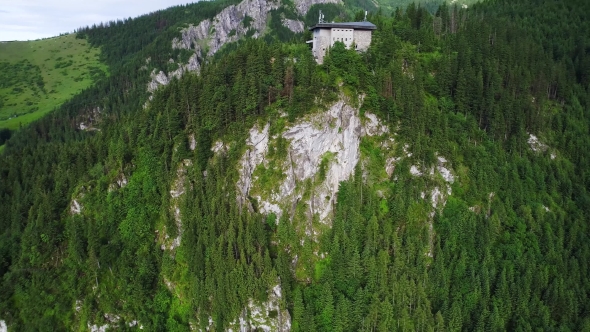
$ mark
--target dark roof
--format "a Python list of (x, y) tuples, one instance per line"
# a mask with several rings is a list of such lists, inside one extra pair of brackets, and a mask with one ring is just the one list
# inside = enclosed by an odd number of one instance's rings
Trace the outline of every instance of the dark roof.
[(317, 28), (342, 28), (362, 30), (374, 30), (378, 28), (375, 25), (370, 22), (366, 21), (361, 21), (363, 22), (353, 22), (331, 23), (319, 23), (309, 28), (309, 30), (313, 30)]

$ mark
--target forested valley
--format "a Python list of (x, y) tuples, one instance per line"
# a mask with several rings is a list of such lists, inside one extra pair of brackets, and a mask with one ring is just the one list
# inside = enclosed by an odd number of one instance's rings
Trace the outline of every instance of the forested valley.
[[(108, 323), (108, 329), (157, 331), (236, 330), (238, 318), (251, 301), (262, 303), (275, 296), (268, 291), (280, 285), (279, 309), (269, 310), (268, 320), (288, 315), (290, 331), (468, 331), (537, 330), (590, 331), (590, 131), (590, 2), (583, 0), (489, 0), (464, 8), (447, 4), (409, 5), (389, 13), (375, 8), (366, 19), (377, 26), (368, 52), (358, 53), (337, 42), (319, 66), (306, 43), (310, 32), (295, 34), (279, 25), (290, 9), (278, 9), (271, 17), (266, 35), (229, 44), (203, 63), (199, 73), (187, 73), (151, 94), (146, 90), (152, 68), (170, 68), (169, 58), (189, 59), (186, 50), (171, 49), (170, 44), (182, 26), (211, 17), (236, 1), (214, 1), (182, 6), (128, 20), (80, 29), (77, 36), (100, 48), (111, 74), (45, 117), (13, 133), (0, 157), (0, 318), (14, 331), (91, 330)], [(361, 140), (362, 163), (358, 163), (351, 178), (340, 183), (330, 225), (315, 238), (304, 238), (300, 226), (307, 217), (299, 202), (291, 216), (260, 212), (253, 198), (249, 210), (236, 201), (241, 159), (251, 127), (269, 122), (271, 135), (311, 114), (321, 112), (341, 98), (348, 100), (364, 113), (376, 114), (392, 134), (395, 150), (404, 155), (386, 181), (373, 180), (385, 164), (383, 148), (370, 139)], [(429, 217), (430, 201), (423, 195), (443, 181), (415, 175), (411, 168), (434, 169), (443, 155), (456, 174), (445, 203)], [(310, 8), (305, 26), (313, 24), (319, 9), (337, 21), (363, 20), (365, 3), (317, 4)], [(268, 187), (278, 186), (282, 177), (269, 168), (260, 171)], [(268, 157), (286, 155), (281, 138)], [(223, 154), (211, 150), (217, 141), (231, 142)], [(173, 250), (163, 249), (176, 236), (181, 240)], [(170, 194), (180, 185), (184, 190), (180, 199)], [(92, 123), (92, 130), (80, 130), (79, 122)]]

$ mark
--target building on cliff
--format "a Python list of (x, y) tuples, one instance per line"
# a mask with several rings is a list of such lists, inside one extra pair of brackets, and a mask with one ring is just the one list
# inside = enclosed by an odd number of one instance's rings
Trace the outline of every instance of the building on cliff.
[(326, 54), (326, 51), (338, 41), (343, 42), (347, 49), (353, 46), (358, 51), (366, 51), (371, 43), (372, 31), (378, 27), (368, 21), (356, 22), (328, 23), (323, 23), (323, 16), (320, 11), (320, 18), (319, 23), (309, 28), (312, 31), (313, 39), (306, 42), (312, 44), (312, 52), (316, 60), (319, 64), (323, 64), (323, 59)]

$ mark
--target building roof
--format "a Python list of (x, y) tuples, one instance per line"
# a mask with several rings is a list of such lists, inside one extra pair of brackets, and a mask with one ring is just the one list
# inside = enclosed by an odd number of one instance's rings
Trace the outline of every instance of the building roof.
[(309, 30), (314, 30), (318, 28), (329, 28), (327, 29), (336, 28), (341, 28), (361, 30), (374, 30), (378, 28), (370, 22), (366, 21), (360, 22), (352, 22), (330, 23), (319, 23), (309, 28)]

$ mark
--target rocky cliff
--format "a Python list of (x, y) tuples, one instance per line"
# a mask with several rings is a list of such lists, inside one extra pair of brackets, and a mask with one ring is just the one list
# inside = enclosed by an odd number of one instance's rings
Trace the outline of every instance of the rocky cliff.
[[(332, 209), (336, 201), (340, 182), (349, 180), (353, 174), (357, 165), (361, 167), (366, 181), (388, 181), (398, 163), (405, 159), (411, 159), (412, 154), (408, 152), (408, 146), (398, 147), (394, 140), (395, 135), (373, 114), (366, 112), (361, 115), (359, 109), (343, 97), (324, 111), (313, 114), (286, 126), (278, 133), (270, 134), (270, 123), (251, 127), (246, 143), (247, 147), (239, 162), (240, 175), (237, 185), (238, 201), (240, 205), (264, 214), (275, 214), (279, 220), (284, 214), (291, 220), (296, 209), (303, 206), (309, 220), (317, 219), (321, 223), (329, 227), (331, 225)], [(431, 182), (431, 191), (421, 193), (421, 198), (430, 202), (431, 210), (426, 221), (431, 222), (435, 212), (444, 206), (447, 198), (451, 193), (451, 186), (455, 178), (448, 162), (444, 157), (438, 155), (438, 164), (426, 170), (420, 165), (411, 165), (410, 174), (415, 177), (423, 177)], [(371, 161), (371, 157), (363, 154), (360, 147), (363, 140), (381, 150), (380, 159), (384, 161), (378, 174), (371, 174), (367, 166)], [(318, 229), (313, 227), (305, 227), (305, 236), (313, 239), (317, 237)], [(284, 149), (283, 153), (276, 153), (277, 149)], [(268, 155), (271, 148), (275, 153)], [(216, 145), (224, 145), (220, 141)]]
[[(250, 131), (250, 137), (247, 142), (248, 148), (241, 159), (240, 179), (237, 184), (239, 195), (238, 199), (241, 204), (247, 203), (247, 197), (254, 197), (258, 202), (259, 211), (263, 213), (275, 213), (279, 218), (284, 213), (290, 213), (292, 205), (297, 202), (309, 205), (309, 216), (317, 214), (321, 222), (329, 223), (329, 216), (336, 198), (339, 182), (349, 178), (359, 160), (359, 146), (361, 137), (365, 135), (374, 135), (386, 132), (375, 117), (376, 122), (368, 121), (362, 124), (358, 109), (341, 99), (325, 111), (307, 117), (287, 127), (281, 134), (270, 138), (268, 133), (269, 123), (260, 129), (255, 126)], [(268, 168), (268, 162), (265, 158), (269, 146), (277, 145), (280, 137), (288, 141), (286, 157), (279, 165), (280, 171), (283, 175), (282, 180), (269, 190), (262, 189), (265, 186), (255, 174), (256, 169)], [(301, 201), (305, 193), (304, 183), (309, 179), (315, 185), (309, 199)]]
[[(268, 28), (269, 15), (271, 11), (287, 6), (279, 0), (244, 0), (236, 5), (230, 5), (211, 19), (206, 19), (195, 25), (191, 25), (181, 30), (181, 36), (174, 38), (171, 42), (172, 49), (185, 49), (194, 52), (187, 63), (179, 63), (176, 70), (166, 73), (161, 70), (154, 69), (151, 74), (151, 80), (148, 84), (148, 91), (153, 92), (161, 85), (166, 85), (172, 77), (180, 78), (186, 72), (198, 72), (205, 57), (213, 55), (225, 45), (239, 40), (247, 36), (257, 38), (265, 34)], [(302, 20), (312, 5), (327, 3), (340, 4), (342, 0), (296, 0), (292, 9), (299, 17), (295, 19), (281, 18), (282, 25), (295, 33), (302, 33), (305, 28)]]
[[(420, 197), (426, 209), (422, 216), (424, 222), (429, 226), (430, 246), (423, 254), (431, 258), (434, 233), (432, 225), (436, 212), (442, 210), (452, 192), (452, 185), (458, 178), (450, 162), (443, 156), (437, 153), (434, 165), (426, 166), (414, 160), (408, 144), (399, 144), (394, 130), (386, 125), (378, 116), (369, 112), (361, 112), (359, 105), (363, 103), (363, 95), (354, 100), (342, 95), (337, 101), (294, 121), (289, 121), (285, 114), (258, 122), (249, 129), (245, 142), (225, 141), (223, 137), (211, 146), (215, 159), (237, 146), (245, 146), (237, 163), (238, 178), (235, 183), (237, 204), (242, 208), (268, 216), (274, 214), (280, 222), (292, 223), (302, 246), (305, 242), (317, 243), (323, 232), (332, 226), (333, 208), (336, 203), (341, 182), (361, 174), (362, 180), (375, 187), (379, 196), (385, 200), (392, 194), (388, 191), (391, 186), (381, 185), (397, 181), (396, 168), (404, 162), (406, 166), (406, 179), (417, 178), (424, 184)], [(231, 320), (229, 331), (249, 331), (253, 330), (276, 331), (290, 331), (291, 319), (285, 305), (279, 280), (276, 285), (269, 288), (266, 302), (251, 299), (238, 315)], [(173, 167), (174, 177), (169, 189), (169, 209), (177, 230), (173, 237), (165, 227), (157, 229), (156, 241), (165, 254), (174, 257), (181, 243), (184, 227), (181, 203), (188, 191), (193, 190), (191, 182), (193, 163), (190, 159), (183, 159)], [(71, 214), (84, 214), (84, 194), (89, 189), (82, 186), (72, 198), (70, 208)], [(112, 180), (109, 191), (115, 191), (126, 186), (128, 180), (124, 172), (119, 172)], [(180, 297), (175, 277), (164, 275), (164, 282), (172, 294)], [(90, 329), (100, 330), (118, 322), (105, 318), (103, 324), (88, 325)], [(297, 270), (299, 265), (298, 248), (292, 248), (292, 269)], [(194, 134), (188, 134), (187, 146), (194, 151), (197, 144)], [(313, 259), (324, 259), (329, 255), (323, 252), (313, 251)]]

